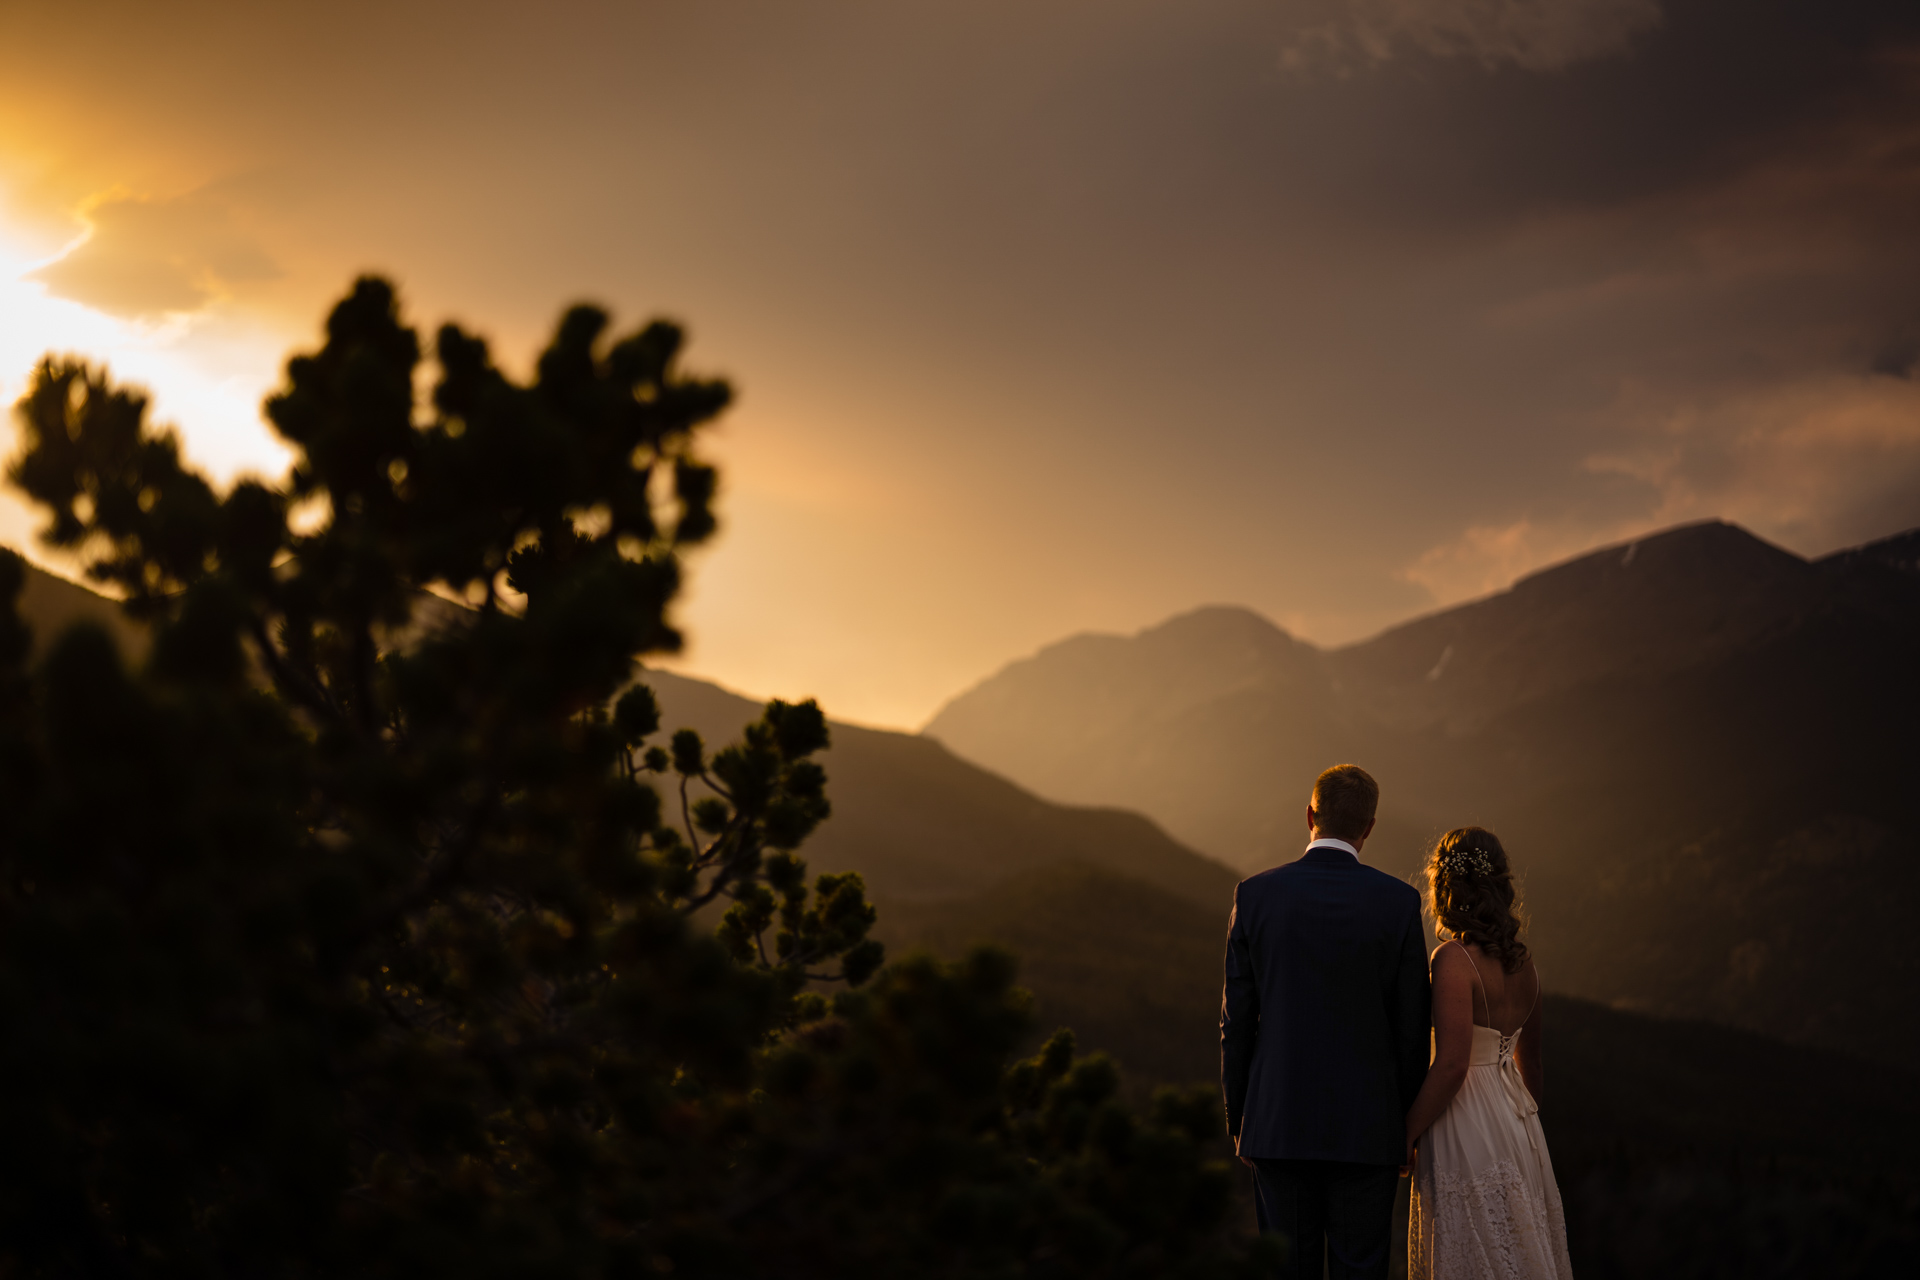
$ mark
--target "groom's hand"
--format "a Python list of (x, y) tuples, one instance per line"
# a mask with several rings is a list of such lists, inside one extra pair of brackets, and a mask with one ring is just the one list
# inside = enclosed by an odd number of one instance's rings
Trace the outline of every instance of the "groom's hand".
[(1250, 1168), (1256, 1168), (1255, 1163), (1253, 1159), (1242, 1155), (1237, 1157), (1243, 1164)]

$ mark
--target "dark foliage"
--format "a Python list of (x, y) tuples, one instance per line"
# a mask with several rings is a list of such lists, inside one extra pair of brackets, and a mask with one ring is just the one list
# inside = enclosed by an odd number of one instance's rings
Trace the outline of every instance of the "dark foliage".
[(1586, 1280), (1638, 1277), (1874, 1277), (1900, 1273), (1920, 1241), (1920, 1181), (1910, 1157), (1920, 1133), (1920, 1084), (1910, 1072), (1724, 1027), (1634, 1016), (1577, 999), (1547, 996), (1548, 1088), (1542, 1117), (1566, 1204), (1575, 1272)]
[[(659, 712), (633, 664), (679, 643), (667, 619), (680, 551), (712, 534), (715, 475), (693, 452), (694, 433), (728, 403), (728, 387), (679, 372), (680, 332), (659, 322), (611, 343), (600, 311), (571, 310), (526, 386), (499, 373), (480, 339), (443, 327), (430, 406), (414, 400), (421, 346), (383, 281), (363, 279), (329, 317), (324, 347), (292, 361), (267, 414), (298, 457), (284, 488), (246, 480), (221, 496), (145, 423), (145, 401), (79, 364), (47, 362), (22, 401), (14, 481), (50, 511), (49, 542), (79, 552), (151, 630), (144, 664), (131, 670), (105, 631), (74, 628), (30, 666), (17, 557), (0, 556), (0, 1270), (16, 1275), (505, 1275), (1112, 1276), (1239, 1273), (1219, 1243), (1227, 1172), (1203, 1157), (1217, 1124), (1210, 1097), (1167, 1092), (1143, 1115), (1119, 1105), (1113, 1066), (1056, 1037), (1035, 1060), (1008, 1065), (1028, 1023), (1009, 959), (988, 951), (951, 965), (920, 957), (884, 969), (859, 875), (810, 875), (795, 851), (827, 813), (820, 710), (774, 702), (738, 742), (714, 753), (690, 730), (659, 742)], [(708, 903), (725, 912), (716, 935), (692, 922)]]

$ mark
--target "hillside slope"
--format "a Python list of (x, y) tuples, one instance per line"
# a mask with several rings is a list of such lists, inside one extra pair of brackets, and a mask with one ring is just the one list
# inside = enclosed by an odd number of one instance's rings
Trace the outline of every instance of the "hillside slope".
[[(1082, 862), (1151, 884), (1204, 911), (1225, 914), (1237, 877), (1228, 867), (1192, 852), (1135, 812), (1053, 804), (955, 755), (934, 741), (915, 735), (834, 723), (831, 746), (823, 756), (834, 813), (802, 850), (818, 870), (859, 870), (877, 899), (906, 902), (938, 900), (975, 894), (1004, 879), (1051, 864)], [(643, 677), (660, 698), (665, 728), (694, 727), (712, 745), (729, 741), (760, 714), (760, 705), (706, 682), (651, 670)]]
[(28, 564), (17, 608), (31, 629), (36, 653), (44, 653), (47, 644), (70, 626), (84, 622), (99, 626), (112, 634), (130, 660), (145, 654), (148, 636), (143, 626), (128, 619), (119, 605), (87, 588)]

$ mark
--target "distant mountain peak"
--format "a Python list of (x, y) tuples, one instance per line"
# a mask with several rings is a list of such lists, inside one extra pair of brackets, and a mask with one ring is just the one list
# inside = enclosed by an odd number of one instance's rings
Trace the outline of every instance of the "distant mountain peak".
[[(1158, 707), (1148, 718), (1254, 688), (1291, 685), (1316, 676), (1323, 656), (1316, 647), (1296, 639), (1254, 610), (1237, 606), (1210, 605), (1183, 613), (1131, 636), (1085, 632), (1043, 648), (1031, 657), (1018, 660), (944, 704), (922, 732), (961, 744), (971, 739), (973, 725), (989, 721), (1007, 724), (1009, 714), (1035, 718), (1037, 727), (1052, 717), (1051, 703), (1060, 696), (1082, 707), (1129, 708), (1140, 695), (1150, 691)], [(1120, 723), (1096, 713), (1078, 718), (1080, 729), (1091, 741), (1136, 730), (1131, 710)]]
[(1503, 595), (1536, 590), (1566, 582), (1590, 585), (1596, 577), (1638, 569), (1641, 577), (1665, 573), (1717, 577), (1804, 572), (1809, 563), (1801, 557), (1764, 540), (1743, 527), (1727, 521), (1712, 519), (1676, 526), (1579, 555), (1521, 577)]
[(1248, 607), (1228, 604), (1207, 604), (1173, 616), (1138, 633), (1136, 639), (1163, 634), (1185, 637), (1197, 635), (1244, 635), (1267, 639), (1280, 639), (1296, 644), (1302, 643), (1263, 615)]
[(1296, 638), (1253, 609), (1239, 605), (1208, 604), (1177, 614), (1132, 633), (1097, 631), (1078, 632), (1044, 646), (1029, 657), (1015, 660), (1002, 671), (1065, 656), (1082, 658), (1089, 654), (1127, 650), (1187, 651), (1195, 646), (1250, 645), (1271, 651), (1312, 650), (1313, 646)]
[(1847, 568), (1868, 565), (1877, 565), (1920, 577), (1920, 527), (1888, 537), (1833, 553), (1818, 560), (1816, 564), (1823, 568)]
[(1730, 522), (1711, 520), (1671, 528), (1581, 555), (1525, 577), (1504, 591), (1409, 621), (1327, 655), (1331, 666), (1371, 716), (1403, 728), (1439, 724), (1463, 733), (1514, 706), (1598, 679), (1635, 672), (1641, 678), (1719, 659), (1818, 610), (1831, 593), (1830, 576), (1807, 561)]

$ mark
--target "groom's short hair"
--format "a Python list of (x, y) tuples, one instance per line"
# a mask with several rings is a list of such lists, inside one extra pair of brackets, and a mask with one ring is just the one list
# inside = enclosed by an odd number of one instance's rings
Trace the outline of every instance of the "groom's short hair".
[(1339, 764), (1325, 770), (1316, 779), (1311, 798), (1317, 826), (1322, 835), (1349, 840), (1363, 836), (1375, 818), (1379, 795), (1378, 783), (1363, 769), (1354, 764)]

